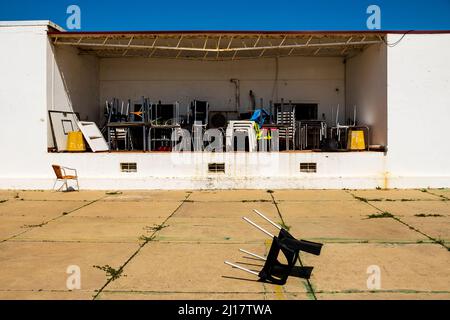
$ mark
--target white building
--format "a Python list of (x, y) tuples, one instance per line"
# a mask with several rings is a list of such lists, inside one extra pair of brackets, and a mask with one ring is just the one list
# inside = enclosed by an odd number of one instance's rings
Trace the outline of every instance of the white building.
[[(54, 181), (52, 163), (77, 168), (82, 189), (177, 189), (222, 188), (402, 188), (450, 187), (450, 145), (449, 141), (450, 103), (450, 31), (434, 32), (322, 32), (67, 32), (49, 21), (0, 22), (0, 108), (1, 112), (0, 139), (1, 164), (0, 169), (0, 189), (51, 189)], [(250, 99), (247, 93), (252, 89), (257, 99), (301, 102), (318, 104), (318, 114), (333, 126), (337, 105), (341, 106), (340, 123), (353, 116), (353, 106), (357, 105), (357, 122), (370, 126), (370, 144), (385, 146), (385, 152), (322, 152), (300, 151), (269, 153), (174, 153), (152, 152), (58, 153), (48, 151), (54, 146), (48, 111), (76, 111), (82, 119), (102, 123), (105, 100), (113, 98), (137, 100), (143, 95), (164, 101), (179, 101), (182, 112), (192, 99), (208, 100), (212, 111), (235, 111), (235, 88), (229, 79), (240, 79), (240, 112), (247, 112)], [(208, 172), (208, 163), (225, 163), (225, 173)], [(300, 172), (300, 163), (317, 163), (317, 172)], [(120, 163), (136, 163), (138, 172), (122, 172)]]

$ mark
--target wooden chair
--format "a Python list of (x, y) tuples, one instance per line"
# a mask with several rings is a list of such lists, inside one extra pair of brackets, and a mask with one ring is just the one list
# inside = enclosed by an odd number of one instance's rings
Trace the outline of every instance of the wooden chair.
[[(77, 189), (79, 192), (79, 187), (77, 171), (78, 170), (70, 168), (57, 165), (52, 165), (52, 167), (56, 176), (56, 180), (53, 186), (53, 189), (55, 189), (56, 184), (60, 181), (64, 182), (63, 183), (59, 189), (56, 191), (60, 191), (65, 185), (67, 192), (68, 188), (68, 181), (70, 180), (74, 180), (76, 181)], [(67, 171), (70, 173), (68, 176)]]

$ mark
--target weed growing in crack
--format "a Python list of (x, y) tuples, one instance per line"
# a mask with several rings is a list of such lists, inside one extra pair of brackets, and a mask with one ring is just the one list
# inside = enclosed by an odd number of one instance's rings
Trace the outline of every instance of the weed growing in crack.
[(360, 201), (367, 203), (368, 201), (368, 199), (362, 197), (356, 196), (354, 196), (354, 198)]
[(110, 279), (107, 280), (111, 280), (113, 281), (121, 277), (122, 276), (126, 277), (126, 275), (122, 275), (123, 269), (120, 268), (117, 270), (112, 267), (108, 265), (101, 266), (95, 265), (93, 267), (101, 270), (106, 272), (108, 278)]
[(376, 214), (372, 214), (368, 216), (368, 219), (383, 218), (394, 218), (394, 217), (391, 213), (387, 212), (381, 212), (383, 213)]
[(162, 230), (162, 229), (167, 227), (170, 225), (163, 225), (165, 224), (158, 225), (154, 224), (156, 225), (153, 225), (153, 227), (149, 227), (149, 226), (144, 227), (144, 231), (145, 230), (148, 232), (156, 232)]
[(426, 214), (422, 213), (421, 214), (417, 214), (413, 215), (416, 217), (442, 217), (442, 215), (438, 214)]
[(146, 243), (147, 242), (153, 241), (155, 238), (155, 236), (154, 235), (150, 236), (142, 235), (139, 237), (139, 241), (140, 240)]
[(42, 222), (42, 223), (34, 225), (30, 224), (32, 225), (23, 225), (22, 228), (29, 228), (42, 227), (48, 223), (46, 222)]
[(120, 195), (123, 193), (119, 191), (109, 191), (104, 194), (109, 195)]
[(436, 243), (441, 245), (444, 246), (445, 246), (445, 241), (441, 238), (437, 238), (439, 239), (434, 239)]
[(287, 231), (290, 231), (291, 227), (292, 226), (287, 225), (283, 222), (278, 222), (278, 223), (281, 227)]

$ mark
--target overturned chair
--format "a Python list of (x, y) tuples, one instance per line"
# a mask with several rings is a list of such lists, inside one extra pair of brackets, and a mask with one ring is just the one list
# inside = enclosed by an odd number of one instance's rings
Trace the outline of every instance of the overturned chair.
[[(266, 258), (239, 248), (240, 251), (265, 262), (263, 268), (259, 273), (229, 262), (225, 260), (225, 264), (249, 273), (258, 276), (260, 281), (281, 285), (285, 284), (289, 276), (292, 275), (308, 278), (312, 269), (303, 273), (303, 277), (301, 271), (295, 270), (295, 264), (298, 259), (300, 250), (314, 255), (320, 255), (322, 247), (322, 243), (317, 243), (304, 240), (298, 240), (291, 235), (288, 231), (272, 221), (257, 210), (254, 210), (258, 215), (267, 221), (280, 231), (277, 237), (245, 217), (242, 218), (247, 222), (273, 239), (269, 252)], [(280, 263), (278, 258), (281, 251), (286, 259), (287, 264)]]

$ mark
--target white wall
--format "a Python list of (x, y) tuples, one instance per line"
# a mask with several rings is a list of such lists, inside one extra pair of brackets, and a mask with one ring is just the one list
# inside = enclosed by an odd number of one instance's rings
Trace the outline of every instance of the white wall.
[[(98, 107), (99, 95), (99, 71), (98, 58), (90, 55), (80, 55), (76, 48), (61, 46), (55, 46), (49, 41), (47, 45), (47, 67), (48, 81), (47, 85), (48, 105), (48, 110), (63, 111), (73, 111), (78, 112), (81, 120), (87, 120), (97, 122), (101, 120), (102, 116)], [(47, 138), (49, 147), (53, 147), (54, 143), (51, 130), (50, 122), (48, 119)]]
[(91, 55), (79, 55), (78, 49), (65, 46), (56, 46), (50, 45), (51, 66), (50, 64), (53, 82), (50, 86), (52, 86), (52, 93), (50, 110), (56, 110), (63, 111), (70, 110), (70, 105), (72, 105), (73, 109), (80, 114), (81, 120), (100, 121), (100, 114), (98, 106), (99, 96), (99, 71), (98, 58)]
[[(419, 187), (450, 187), (450, 145), (449, 141), (450, 111), (450, 34), (431, 34), (417, 35), (407, 35), (397, 46), (388, 48), (388, 139), (389, 143), (388, 158), (388, 169), (393, 182), (391, 186), (400, 187), (408, 186)], [(388, 42), (393, 43), (400, 39), (401, 35), (388, 35)]]
[(387, 137), (387, 52), (386, 47), (383, 43), (382, 45), (372, 45), (356, 56), (348, 59), (346, 66), (347, 70), (346, 77), (346, 110), (347, 118), (353, 119), (355, 105), (357, 109), (357, 122), (361, 125), (368, 125), (370, 128), (371, 136), (370, 143), (382, 145), (386, 146), (388, 144)]
[(0, 26), (0, 42), (1, 46), (0, 55), (0, 111), (1, 115), (0, 136), (0, 179), (11, 177), (29, 177), (28, 180), (40, 175), (48, 170), (48, 163), (44, 163), (47, 149), (47, 92), (46, 88), (47, 80), (47, 27), (44, 23), (26, 26)]
[[(167, 153), (144, 154), (140, 153), (104, 153), (98, 154), (82, 153), (78, 154), (54, 153), (48, 155), (47, 163), (57, 163), (76, 168), (80, 176), (80, 187), (85, 190), (94, 189), (106, 190), (125, 189), (285, 189), (293, 188), (300, 189), (340, 189), (344, 188), (359, 189), (369, 189), (386, 186), (385, 171), (385, 156), (378, 152), (319, 153), (241, 153), (187, 153), (183, 154)], [(31, 179), (26, 176), (15, 176), (0, 178), (0, 188), (25, 189), (50, 189), (54, 181), (53, 174), (45, 174), (41, 170), (42, 174)], [(225, 162), (226, 174), (208, 173), (208, 164), (212, 162)], [(137, 162), (138, 173), (121, 173), (120, 162)], [(317, 173), (300, 173), (300, 162), (317, 162)]]
[[(53, 92), (54, 74), (52, 70), (53, 51), (46, 34), (47, 25), (0, 27), (0, 71), (0, 111), (3, 117), (0, 129), (0, 188), (37, 189), (50, 189), (54, 180), (51, 164), (56, 163), (78, 168), (83, 189), (189, 188), (360, 188), (391, 187), (450, 187), (450, 145), (447, 141), (450, 116), (450, 35), (409, 35), (398, 45), (387, 50), (388, 72), (387, 76), (388, 134), (389, 149), (387, 153), (296, 153), (258, 154), (229, 153), (224, 155), (209, 154), (189, 154), (187, 159), (174, 159), (175, 154), (63, 154), (47, 153), (47, 110), (53, 106), (56, 100), (64, 102), (64, 93), (61, 88)], [(273, 84), (274, 60), (261, 60), (243, 61), (234, 66), (227, 63), (213, 63), (214, 78), (202, 62), (191, 63), (177, 62), (170, 64), (150, 60), (106, 59), (100, 62), (100, 100), (104, 99), (106, 93), (123, 97), (119, 94), (130, 95), (121, 86), (137, 85), (136, 95), (142, 94), (140, 88), (148, 95), (158, 92), (162, 99), (172, 93), (177, 83), (182, 85), (179, 91), (180, 99), (186, 99), (193, 92), (207, 98), (223, 91), (222, 98), (216, 101), (219, 105), (234, 95), (228, 78), (240, 77), (242, 81), (242, 100), (251, 87), (258, 95)], [(291, 66), (292, 60), (280, 61), (280, 97), (284, 96), (288, 99), (315, 99), (318, 91), (327, 91), (323, 95), (327, 101), (343, 100), (333, 97), (335, 84), (343, 84), (343, 70), (337, 59), (314, 60), (298, 58), (298, 69)], [(91, 78), (96, 62), (88, 58), (86, 66), (82, 61), (75, 69), (87, 67), (79, 79), (76, 70), (72, 70), (78, 93), (90, 92), (84, 99), (90, 103), (95, 90), (90, 91), (96, 81)], [(212, 175), (207, 173), (207, 163), (224, 160), (227, 170), (226, 175)], [(119, 162), (137, 161), (139, 173), (135, 174), (120, 173)], [(317, 174), (305, 174), (298, 171), (300, 162), (318, 162)], [(66, 52), (70, 59), (85, 59), (72, 52)], [(393, 42), (399, 37), (389, 34), (388, 41)], [(76, 102), (78, 108), (83, 108), (84, 102)], [(87, 80), (86, 91), (81, 88)], [(165, 80), (157, 83), (158, 76)], [(194, 79), (188, 71), (194, 72)]]
[[(282, 98), (296, 102), (311, 101), (319, 103), (319, 118), (324, 112), (331, 125), (331, 105), (344, 104), (345, 87), (344, 80), (344, 65), (341, 58), (292, 57), (279, 59), (278, 85), (275, 89), (276, 67), (276, 59), (259, 59), (215, 62), (209, 61), (166, 60), (158, 59), (132, 58), (109, 58), (100, 60), (100, 98), (102, 106), (105, 100), (114, 97), (125, 100), (130, 99), (141, 99), (142, 95), (148, 96), (153, 101), (172, 102), (176, 100), (180, 102), (182, 111), (186, 109), (189, 102), (194, 99), (204, 99), (210, 102), (211, 110), (230, 111), (235, 109), (235, 91), (234, 86), (229, 80), (233, 78), (239, 79), (241, 86), (241, 112), (246, 112), (250, 107), (249, 90), (255, 92), (257, 105), (262, 97), (267, 107), (270, 100), (275, 101)], [(338, 87), (339, 93), (335, 92)]]

